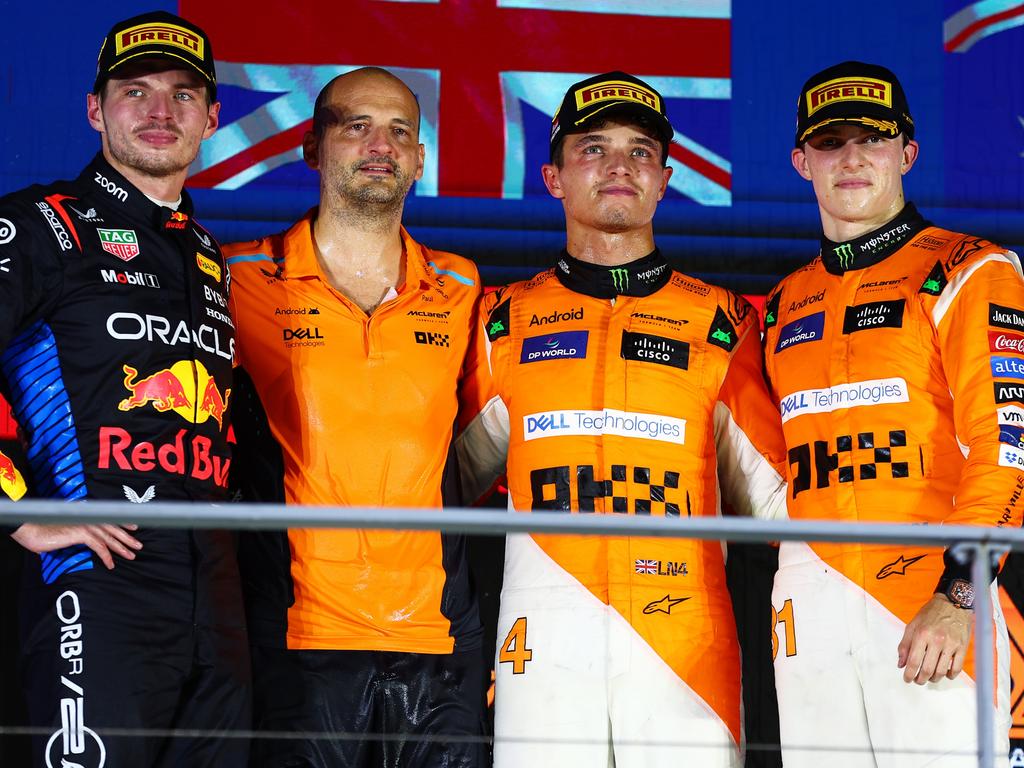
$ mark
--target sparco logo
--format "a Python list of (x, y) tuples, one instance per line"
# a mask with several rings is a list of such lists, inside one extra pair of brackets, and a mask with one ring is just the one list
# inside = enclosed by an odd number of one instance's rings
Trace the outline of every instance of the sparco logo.
[(110, 194), (125, 203), (128, 198), (128, 194), (126, 190), (108, 179), (100, 173), (98, 171), (95, 175), (94, 181), (102, 188)]
[(72, 248), (71, 240), (64, 225), (58, 219), (52, 208), (46, 202), (36, 202), (37, 207), (42, 213), (58, 240), (62, 251), (70, 251)]
[(532, 315), (529, 325), (534, 326), (549, 324), (574, 320), (582, 320), (584, 317), (584, 311), (582, 305), (581, 307), (563, 312), (555, 310), (549, 315), (541, 317), (536, 314)]
[(136, 286), (144, 286), (154, 288), (160, 288), (160, 284), (156, 275), (137, 271), (135, 272), (120, 271), (109, 269), (102, 269), (101, 274), (105, 282)]
[(59, 633), (59, 656), (68, 663), (67, 673), (60, 675), (60, 684), (65, 693), (60, 700), (61, 727), (50, 736), (45, 749), (45, 763), (48, 768), (69, 768), (74, 765), (83, 768), (103, 768), (106, 758), (105, 745), (95, 732), (84, 724), (84, 688), (71, 679), (82, 674), (84, 666), (83, 655), (84, 647), (83, 628), (80, 622), (81, 611), (78, 597), (75, 592), (68, 590), (59, 595), (55, 604), (57, 616), (60, 622)]

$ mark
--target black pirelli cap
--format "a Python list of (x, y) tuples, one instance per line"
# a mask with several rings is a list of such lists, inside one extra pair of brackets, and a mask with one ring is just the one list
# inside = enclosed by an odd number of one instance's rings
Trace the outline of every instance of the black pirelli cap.
[(798, 102), (795, 144), (798, 148), (816, 132), (834, 124), (853, 124), (865, 126), (893, 138), (904, 132), (911, 140), (914, 135), (914, 125), (903, 88), (894, 73), (882, 66), (853, 61), (848, 61), (825, 69), (808, 79), (801, 90)]
[(203, 30), (190, 22), (166, 11), (153, 11), (116, 23), (104, 39), (98, 57), (94, 92), (98, 92), (108, 78), (116, 76), (120, 68), (130, 62), (144, 58), (164, 58), (196, 71), (203, 79), (210, 90), (211, 101), (216, 99), (216, 75), (212, 49), (209, 39)]
[(660, 93), (651, 86), (638, 78), (620, 71), (613, 71), (591, 77), (576, 83), (569, 88), (553, 118), (550, 140), (551, 156), (565, 135), (582, 131), (591, 120), (599, 116), (611, 117), (615, 115), (630, 114), (640, 117), (642, 124), (651, 126), (666, 150), (674, 132), (667, 115), (664, 100)]

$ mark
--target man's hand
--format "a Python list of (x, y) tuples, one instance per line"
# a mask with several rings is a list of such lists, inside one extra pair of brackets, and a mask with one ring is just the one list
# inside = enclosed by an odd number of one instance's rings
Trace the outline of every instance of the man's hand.
[(908, 683), (915, 682), (920, 685), (930, 682), (937, 682), (944, 677), (954, 680), (962, 671), (969, 642), (974, 614), (972, 610), (955, 607), (944, 594), (935, 594), (923, 606), (907, 626), (903, 637), (898, 647), (898, 667), (904, 670), (903, 680)]
[(44, 525), (24, 523), (10, 536), (19, 544), (30, 551), (37, 553), (47, 552), (78, 544), (85, 544), (96, 554), (109, 570), (115, 567), (114, 554), (129, 560), (134, 560), (136, 556), (135, 551), (140, 550), (144, 545), (128, 532), (137, 530), (138, 526), (133, 524), (126, 524), (122, 526), (109, 524), (95, 525)]

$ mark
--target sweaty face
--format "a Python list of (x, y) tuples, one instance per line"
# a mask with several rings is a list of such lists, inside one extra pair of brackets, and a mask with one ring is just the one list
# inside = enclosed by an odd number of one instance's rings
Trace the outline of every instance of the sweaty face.
[(151, 61), (124, 72), (121, 77), (108, 79), (99, 97), (90, 94), (88, 108), (90, 123), (101, 133), (104, 150), (114, 166), (154, 177), (166, 177), (184, 172), (196, 157), (202, 140), (212, 135), (218, 125), (219, 103), (207, 104), (205, 86), (198, 74), (182, 69), (160, 69), (165, 65), (157, 61)]
[(658, 202), (664, 195), (671, 171), (661, 165), (662, 147), (655, 137), (628, 122), (613, 120), (586, 133), (567, 135), (563, 140), (563, 163), (561, 168), (550, 164), (543, 167), (545, 183), (553, 196), (562, 200), (568, 222), (607, 233), (621, 233), (650, 226)]
[(419, 109), (414, 97), (399, 80), (377, 73), (358, 73), (339, 79), (332, 87), (324, 103), (325, 126), (321, 136), (307, 135), (306, 161), (321, 173), (324, 195), (350, 205), (386, 210), (400, 208), (413, 182), (422, 176), (424, 149), (418, 140)]
[(867, 128), (855, 125), (838, 125), (813, 135), (801, 149), (795, 149), (792, 154), (793, 164), (799, 174), (812, 183), (826, 229), (829, 222), (866, 232), (891, 220), (905, 205), (901, 176), (909, 170), (917, 156), (917, 143), (911, 141), (905, 148), (901, 137), (887, 138)]

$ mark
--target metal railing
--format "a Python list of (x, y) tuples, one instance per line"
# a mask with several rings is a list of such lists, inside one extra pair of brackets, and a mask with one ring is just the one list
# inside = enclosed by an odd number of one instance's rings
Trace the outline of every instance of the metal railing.
[(635, 536), (726, 540), (733, 542), (779, 542), (784, 541), (922, 545), (953, 548), (954, 555), (972, 562), (976, 614), (975, 673), (979, 767), (988, 768), (994, 765), (994, 696), (993, 607), (988, 586), (992, 580), (991, 561), (1010, 550), (1024, 550), (1024, 529), (969, 526), (922, 525), (799, 520), (762, 521), (744, 518), (673, 518), (626, 515), (566, 514), (546, 511), (523, 514), (491, 509), (427, 509), (288, 506), (264, 504), (203, 504), (183, 502), (151, 502), (140, 506), (117, 501), (90, 501), (68, 504), (42, 500), (24, 500), (18, 503), (0, 502), (0, 524), (31, 522), (43, 524), (135, 523), (141, 527), (263, 530), (294, 528), (358, 528), (404, 530), (440, 530), (475, 535), (527, 533)]

